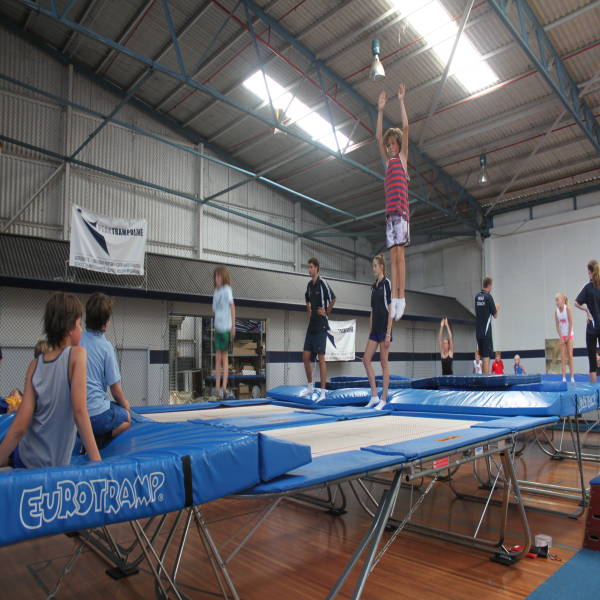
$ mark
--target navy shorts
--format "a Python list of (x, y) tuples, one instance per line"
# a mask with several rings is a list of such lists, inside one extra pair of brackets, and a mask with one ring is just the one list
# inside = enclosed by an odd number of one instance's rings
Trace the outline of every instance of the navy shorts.
[(477, 343), (480, 354), (482, 358), (494, 358), (493, 341), (491, 336), (487, 336), (489, 337), (477, 338)]
[(304, 344), (304, 351), (309, 351), (312, 355), (324, 354), (326, 350), (327, 331), (325, 330), (313, 332), (307, 331)]
[[(371, 331), (369, 335), (369, 340), (373, 341), (377, 343), (381, 343), (385, 342), (386, 337), (387, 333), (385, 332), (375, 332)], [(390, 344), (393, 340), (393, 337), (391, 335), (390, 340)]]
[(129, 416), (127, 411), (119, 405), (113, 402), (111, 402), (108, 410), (95, 416), (90, 417), (93, 433), (96, 435), (103, 435), (111, 432), (123, 423), (127, 421)]

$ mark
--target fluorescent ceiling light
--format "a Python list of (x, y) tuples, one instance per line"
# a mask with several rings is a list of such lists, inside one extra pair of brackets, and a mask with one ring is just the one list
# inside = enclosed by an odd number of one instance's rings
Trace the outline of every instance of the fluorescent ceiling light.
[[(274, 108), (285, 112), (285, 119), (289, 119), (302, 129), (314, 140), (337, 152), (338, 146), (334, 137), (331, 124), (324, 118), (308, 106), (296, 98), (282, 86), (266, 74), (268, 88)], [(269, 103), (269, 95), (265, 86), (262, 70), (258, 70), (243, 82), (244, 86), (264, 102)], [(339, 147), (343, 151), (350, 141), (348, 137), (336, 129), (336, 135)]]
[[(432, 48), (441, 63), (445, 66), (449, 59), (454, 42), (458, 32), (458, 25), (439, 0), (392, 0), (395, 7), (411, 26)], [(497, 75), (483, 59), (481, 55), (464, 31), (455, 52), (449, 75), (455, 77), (470, 94), (496, 83), (499, 79)]]

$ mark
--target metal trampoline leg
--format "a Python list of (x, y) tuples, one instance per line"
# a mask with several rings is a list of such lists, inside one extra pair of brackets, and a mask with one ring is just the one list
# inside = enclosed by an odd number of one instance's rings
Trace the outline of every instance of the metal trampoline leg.
[(383, 492), (382, 499), (380, 503), (374, 519), (366, 534), (334, 586), (328, 595), (326, 600), (333, 600), (338, 594), (356, 564), (367, 547), (371, 545), (368, 553), (360, 573), (359, 578), (352, 596), (352, 600), (358, 600), (360, 597), (369, 574), (373, 560), (390, 515), (394, 507), (401, 483), (401, 471), (397, 471), (389, 489)]

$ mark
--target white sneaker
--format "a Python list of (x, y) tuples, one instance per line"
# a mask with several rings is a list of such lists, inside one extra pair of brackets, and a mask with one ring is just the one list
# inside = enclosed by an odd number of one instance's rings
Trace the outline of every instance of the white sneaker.
[(370, 400), (366, 406), (364, 407), (367, 408), (372, 408), (380, 402), (380, 400), (378, 396), (372, 396)]
[(321, 389), (320, 393), (317, 399), (316, 398), (316, 402), (320, 402), (326, 399), (326, 391), (325, 389)]
[(575, 381), (574, 377), (571, 377), (570, 381), (571, 383), (575, 383)]
[(394, 319), (396, 314), (397, 306), (397, 298), (392, 298), (389, 307), (389, 312), (392, 319)]
[(381, 401), (374, 407), (376, 411), (377, 410), (383, 410), (386, 405), (387, 402), (383, 400), (379, 400)]
[(401, 319), (404, 314), (406, 306), (406, 302), (405, 298), (398, 298), (397, 301), (396, 309), (395, 313), (394, 320), (398, 320)]
[(300, 397), (305, 397), (313, 394), (314, 392), (314, 388), (313, 384), (308, 384), (299, 394)]

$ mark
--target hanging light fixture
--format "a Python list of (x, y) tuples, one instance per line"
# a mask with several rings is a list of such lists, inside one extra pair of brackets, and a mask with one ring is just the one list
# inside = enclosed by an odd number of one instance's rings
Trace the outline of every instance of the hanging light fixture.
[(489, 178), (487, 168), (487, 163), (486, 154), (482, 153), (479, 158), (480, 167), (480, 171), (478, 179), (478, 185), (487, 185), (489, 182)]
[(380, 44), (379, 40), (372, 40), (372, 48), (373, 60), (369, 74), (369, 78), (373, 81), (377, 81), (385, 78), (385, 72), (382, 64), (379, 57), (380, 51)]

